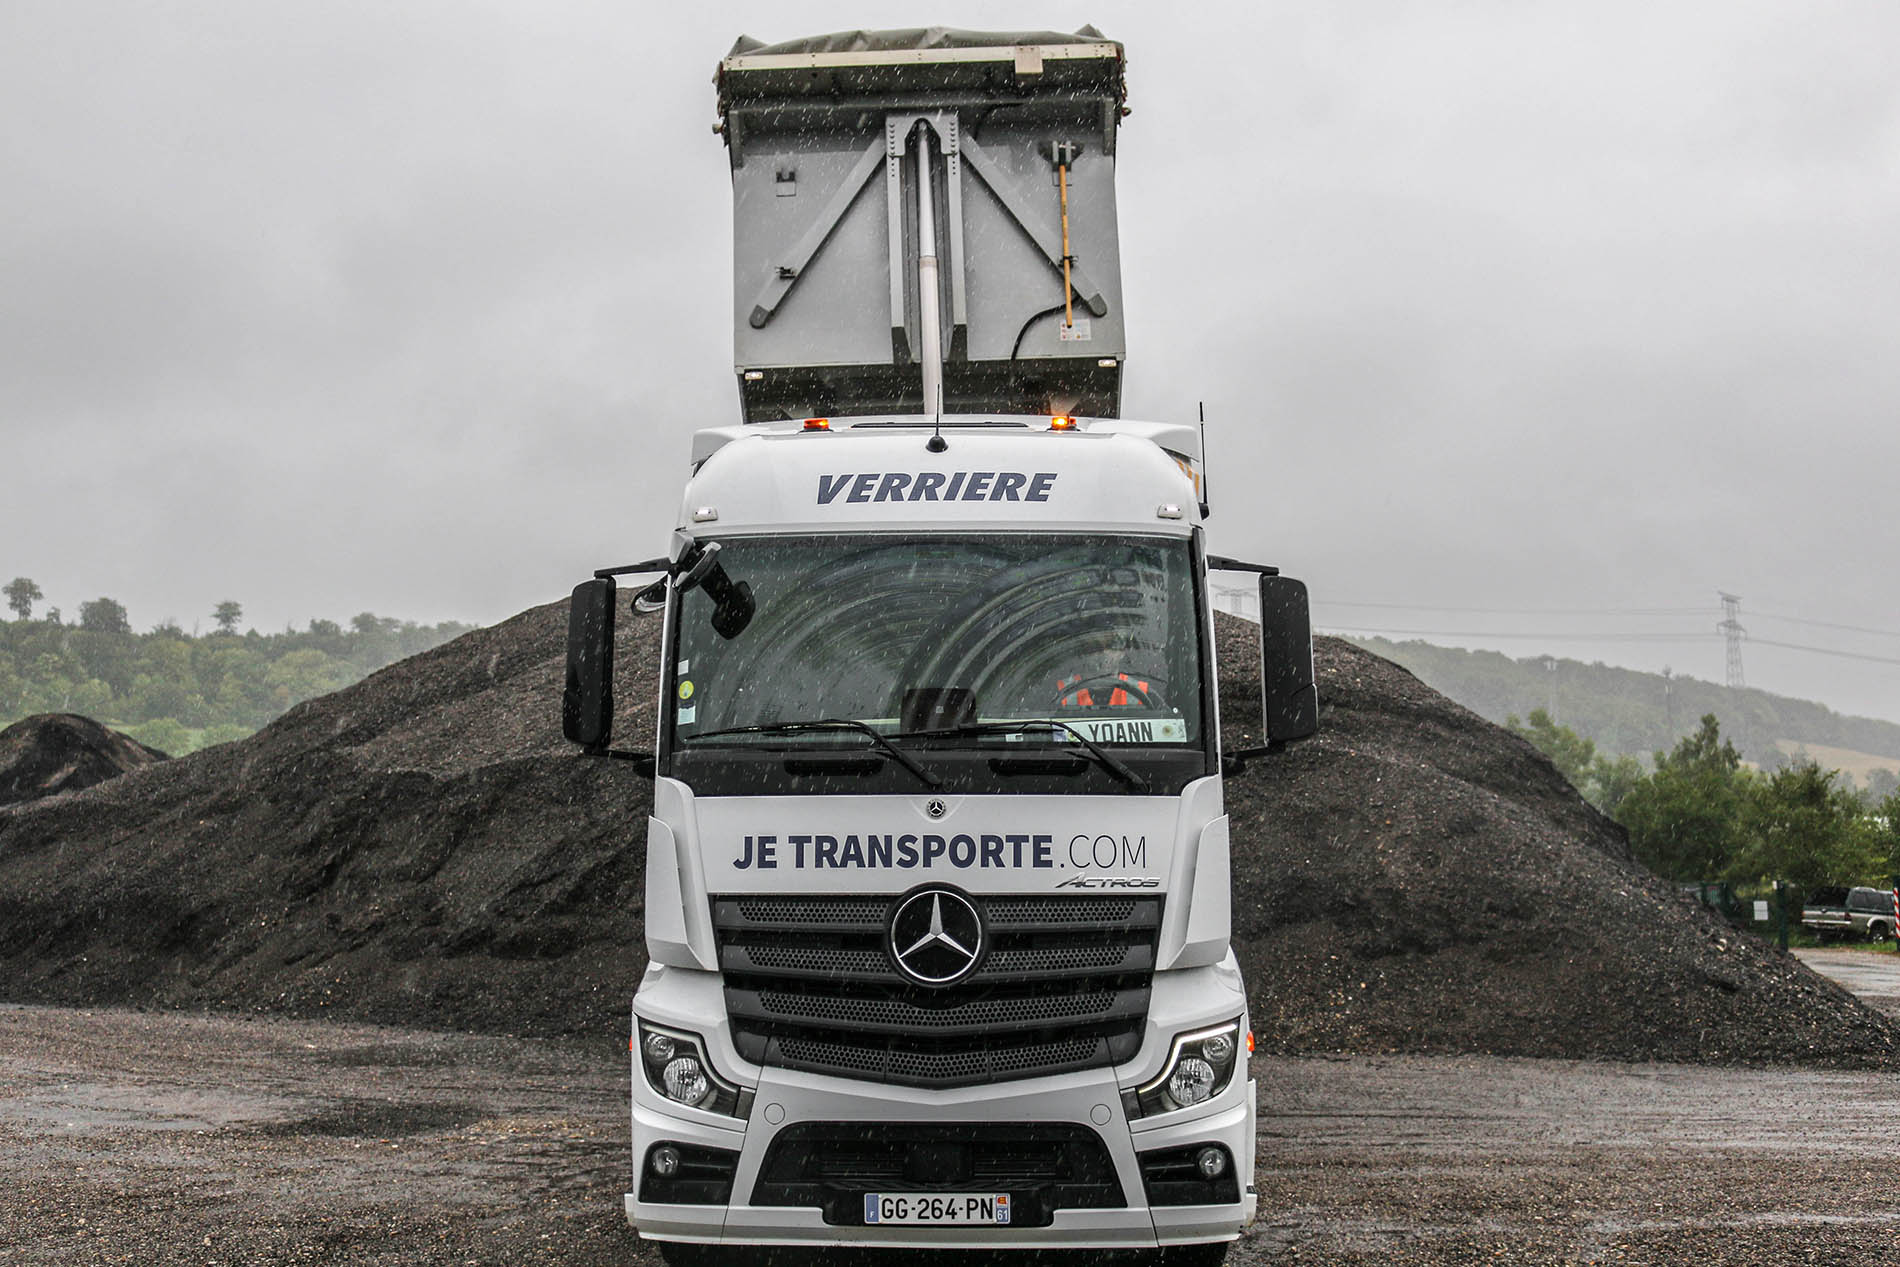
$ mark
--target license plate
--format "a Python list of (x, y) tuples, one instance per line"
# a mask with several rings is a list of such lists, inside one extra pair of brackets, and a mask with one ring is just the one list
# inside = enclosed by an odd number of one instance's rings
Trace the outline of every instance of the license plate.
[(1011, 1221), (1011, 1197), (1007, 1194), (921, 1194), (917, 1193), (887, 1194), (870, 1193), (864, 1195), (864, 1221), (866, 1225), (1008, 1225)]

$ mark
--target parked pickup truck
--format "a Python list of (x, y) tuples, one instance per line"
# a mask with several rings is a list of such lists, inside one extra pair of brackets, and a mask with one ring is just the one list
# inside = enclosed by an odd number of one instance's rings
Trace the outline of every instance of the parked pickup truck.
[(1802, 910), (1802, 924), (1823, 936), (1849, 937), (1882, 943), (1893, 937), (1896, 925), (1896, 898), (1892, 891), (1868, 887), (1831, 887), (1819, 889), (1809, 897)]

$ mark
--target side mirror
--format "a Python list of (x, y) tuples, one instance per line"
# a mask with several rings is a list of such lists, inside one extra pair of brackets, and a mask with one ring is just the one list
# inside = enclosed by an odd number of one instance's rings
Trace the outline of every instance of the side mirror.
[(565, 683), (562, 698), (562, 722), (565, 739), (591, 749), (605, 749), (611, 737), (613, 712), (612, 671), (613, 667), (615, 583), (611, 576), (585, 581), (573, 589), (570, 604)]
[(1263, 575), (1260, 579), (1263, 729), (1270, 744), (1308, 737), (1318, 729), (1318, 707), (1307, 587), (1303, 582), (1279, 575)]

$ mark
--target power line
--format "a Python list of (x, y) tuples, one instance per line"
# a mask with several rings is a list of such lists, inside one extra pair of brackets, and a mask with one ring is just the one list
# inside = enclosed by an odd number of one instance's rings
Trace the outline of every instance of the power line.
[[(1316, 595), (1313, 599), (1314, 607), (1366, 609), (1473, 614), (1576, 616), (1648, 616), (1703, 615), (1710, 610), (1702, 607), (1644, 608), (1542, 608), (1451, 606), (1335, 599)], [(1900, 629), (1887, 629), (1787, 615), (1782, 613), (1755, 611), (1752, 617), (1872, 635), (1900, 638)]]
[(1710, 634), (1680, 632), (1582, 633), (1563, 631), (1520, 632), (1471, 631), (1465, 630), (1377, 629), (1361, 627), (1328, 625), (1322, 632), (1343, 633), (1358, 636), (1378, 636), (1455, 637), (1495, 639), (1538, 639), (1552, 641), (1710, 641)]
[(1819, 627), (1891, 637), (1900, 637), (1900, 631), (1873, 628), (1763, 612), (1754, 612), (1753, 616), (1757, 619), (1763, 618)]
[(1472, 607), (1355, 601), (1314, 597), (1315, 606), (1475, 614), (1595, 616), (1602, 615), (1706, 615), (1708, 608), (1601, 608), (1577, 609)]
[[(1711, 635), (1703, 633), (1654, 632), (1650, 633), (1581, 633), (1550, 631), (1530, 633), (1462, 630), (1384, 629), (1327, 625), (1317, 632), (1360, 637), (1390, 637), (1394, 636), (1451, 638), (1514, 639), (1578, 642), (1679, 642), (1710, 641)], [(1900, 657), (1883, 656), (1767, 639), (1749, 635), (1744, 639), (1751, 644), (1877, 663), (1900, 665)]]
[(1781, 642), (1751, 636), (1747, 640), (1753, 644), (1807, 652), (1843, 658), (1889, 664), (1900, 665), (1900, 657), (1889, 657)]

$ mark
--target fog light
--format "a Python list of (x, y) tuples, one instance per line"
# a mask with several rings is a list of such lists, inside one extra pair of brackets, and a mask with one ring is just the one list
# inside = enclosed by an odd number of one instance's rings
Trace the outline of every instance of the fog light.
[(675, 1040), (668, 1035), (656, 1032), (649, 1032), (644, 1038), (644, 1051), (646, 1059), (656, 1066), (665, 1064), (674, 1057), (676, 1050)]
[(666, 1065), (662, 1075), (665, 1093), (669, 1098), (686, 1105), (695, 1106), (704, 1101), (711, 1091), (711, 1085), (699, 1061), (691, 1056), (678, 1056)]
[(1195, 1057), (1187, 1057), (1178, 1062), (1167, 1084), (1168, 1093), (1177, 1105), (1185, 1108), (1198, 1104), (1208, 1099), (1212, 1093), (1215, 1082), (1215, 1069), (1205, 1060)]
[(679, 1169), (681, 1158), (679, 1151), (671, 1145), (660, 1145), (650, 1153), (649, 1164), (653, 1173), (662, 1178), (672, 1177)]
[(1209, 1146), (1201, 1149), (1196, 1155), (1196, 1165), (1203, 1178), (1210, 1180), (1217, 1179), (1226, 1172), (1228, 1163), (1225, 1151), (1217, 1147)]

